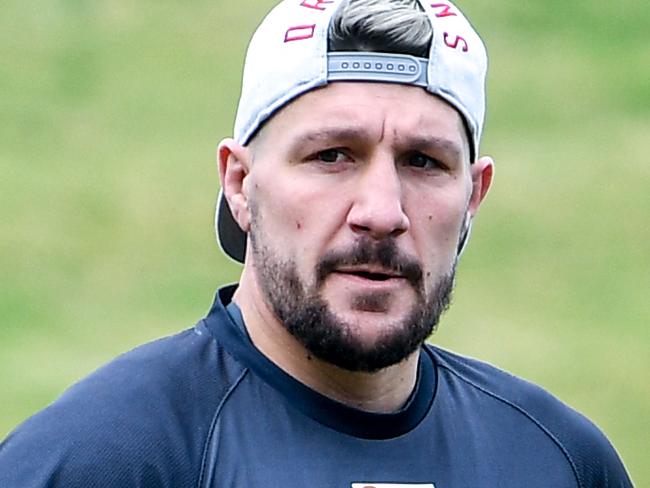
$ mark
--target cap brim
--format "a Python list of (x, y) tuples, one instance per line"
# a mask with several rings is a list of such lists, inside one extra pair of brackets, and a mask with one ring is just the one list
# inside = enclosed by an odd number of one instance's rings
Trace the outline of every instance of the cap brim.
[(215, 218), (215, 228), (219, 245), (229, 257), (240, 263), (244, 263), (247, 237), (233, 217), (226, 198), (220, 190)]

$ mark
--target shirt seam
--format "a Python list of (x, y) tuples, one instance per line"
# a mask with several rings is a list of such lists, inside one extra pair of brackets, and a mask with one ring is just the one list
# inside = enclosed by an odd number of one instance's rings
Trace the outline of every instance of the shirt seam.
[(217, 422), (224, 406), (230, 397), (241, 382), (248, 372), (248, 368), (244, 368), (237, 378), (233, 382), (227, 390), (216, 408), (210, 424), (210, 427), (203, 448), (202, 458), (199, 475), (197, 482), (196, 487), (199, 488), (203, 485), (205, 473), (205, 469), (208, 462), (208, 455), (210, 443), (213, 437)]
[(585, 488), (579, 475), (577, 467), (569, 451), (559, 439), (533, 415), (524, 408), (509, 400), (475, 383), (456, 371), (443, 364), (439, 363), (439, 367), (444, 369), (472, 387), (497, 400), (511, 407), (526, 417), (556, 444), (570, 465), (579, 488)]

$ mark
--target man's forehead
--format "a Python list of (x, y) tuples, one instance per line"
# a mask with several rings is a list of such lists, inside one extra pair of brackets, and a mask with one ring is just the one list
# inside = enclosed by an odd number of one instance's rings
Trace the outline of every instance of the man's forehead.
[(289, 103), (270, 118), (250, 143), (266, 138), (266, 133), (272, 132), (271, 142), (282, 136), (305, 142), (345, 141), (382, 139), (388, 134), (397, 145), (409, 145), (424, 148), (438, 147), (461, 156), (468, 152), (468, 140), (463, 119), (456, 109), (445, 101), (421, 88), (394, 84), (366, 82), (337, 82), (306, 93)]

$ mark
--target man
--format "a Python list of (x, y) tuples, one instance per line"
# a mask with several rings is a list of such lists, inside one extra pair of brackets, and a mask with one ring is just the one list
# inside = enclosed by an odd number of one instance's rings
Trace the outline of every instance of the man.
[(405, 0), (285, 0), (272, 11), (256, 32), (247, 55), (234, 139), (223, 140), (218, 155), (222, 189), (216, 221), (219, 240), (226, 253), (244, 264), (239, 286), (221, 288), (207, 317), (190, 330), (127, 353), (68, 390), (58, 401), (23, 424), (0, 447), (0, 487), (305, 487), (627, 487), (632, 485), (614, 449), (595, 426), (541, 389), (484, 364), (424, 344), (449, 302), (455, 266), (469, 235), (471, 223), (492, 182), (493, 161), (477, 155), (484, 114), (485, 52), (482, 41), (452, 3)]

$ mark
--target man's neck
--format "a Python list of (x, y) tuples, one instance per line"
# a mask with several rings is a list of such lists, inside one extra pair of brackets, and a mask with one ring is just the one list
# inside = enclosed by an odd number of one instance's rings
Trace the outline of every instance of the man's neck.
[(414, 388), (417, 380), (418, 352), (413, 354), (403, 361), (397, 364), (373, 373), (355, 372), (348, 371), (313, 357), (307, 349), (291, 335), (272, 312), (255, 280), (245, 272), (233, 299), (241, 309), (245, 325), (253, 343), (259, 350), (280, 368), (299, 381), (326, 396), (352, 407), (372, 412), (387, 413), (399, 410), (406, 403)]

